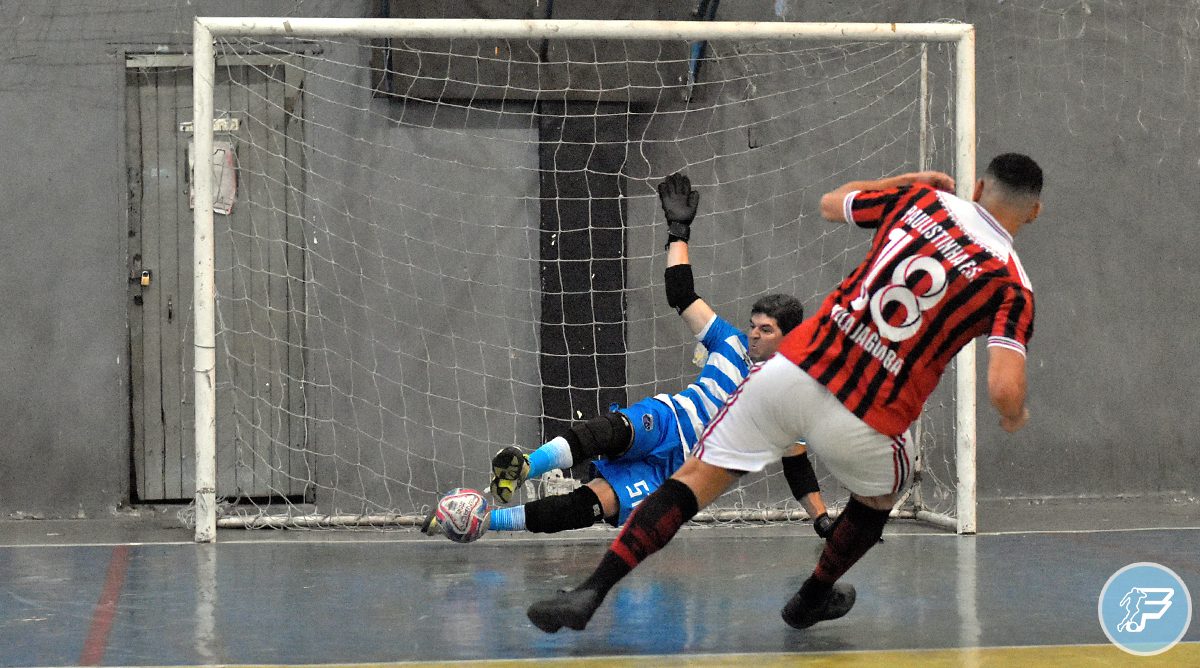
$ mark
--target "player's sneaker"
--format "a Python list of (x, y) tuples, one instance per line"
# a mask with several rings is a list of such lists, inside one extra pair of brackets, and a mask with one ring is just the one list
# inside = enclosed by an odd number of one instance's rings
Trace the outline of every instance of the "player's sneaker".
[(432, 536), (439, 535), (443, 533), (439, 523), (436, 518), (437, 506), (435, 505), (427, 514), (421, 526), (421, 532), (426, 535)]
[(510, 502), (514, 494), (523, 484), (528, 477), (530, 466), (528, 456), (515, 446), (509, 446), (497, 452), (492, 461), (493, 475), (490, 486), (491, 493), (502, 503), (506, 504)]
[(576, 630), (583, 630), (604, 598), (595, 589), (578, 589), (576, 590), (560, 590), (554, 597), (535, 602), (527, 609), (527, 616), (533, 624), (546, 633), (554, 633), (564, 626)]
[(852, 585), (835, 582), (831, 590), (824, 600), (814, 605), (809, 605), (802, 601), (799, 591), (792, 597), (782, 610), (782, 617), (787, 624), (793, 628), (800, 629), (805, 629), (818, 622), (840, 618), (849, 612), (856, 600), (856, 590)]

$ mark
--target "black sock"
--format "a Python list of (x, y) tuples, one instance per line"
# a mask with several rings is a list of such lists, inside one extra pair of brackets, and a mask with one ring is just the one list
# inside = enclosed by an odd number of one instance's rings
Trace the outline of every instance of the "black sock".
[(596, 590), (603, 596), (621, 579), (646, 558), (668, 543), (682, 524), (692, 518), (698, 511), (698, 502), (692, 490), (684, 484), (674, 479), (668, 479), (661, 487), (640, 504), (628, 520), (620, 534), (612, 543), (594, 572), (579, 588)]
[(855, 563), (879, 541), (890, 512), (874, 509), (852, 498), (841, 515), (833, 532), (829, 537), (810, 580), (816, 580), (831, 586)]
[(828, 595), (832, 588), (832, 582), (825, 582), (818, 580), (814, 577), (810, 576), (802, 585), (799, 591), (798, 595), (807, 605), (812, 605), (824, 600)]
[(602, 506), (596, 493), (589, 487), (584, 485), (567, 494), (550, 496), (525, 504), (526, 530), (536, 533), (552, 533), (568, 530), (590, 527), (603, 518)]

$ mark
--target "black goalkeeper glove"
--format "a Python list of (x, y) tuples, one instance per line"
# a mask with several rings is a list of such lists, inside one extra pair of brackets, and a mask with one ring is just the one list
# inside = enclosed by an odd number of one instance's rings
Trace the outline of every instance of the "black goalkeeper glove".
[(674, 241), (688, 241), (690, 236), (690, 226), (696, 214), (699, 200), (699, 193), (692, 189), (688, 177), (680, 173), (675, 173), (668, 177), (657, 186), (661, 204), (668, 224), (668, 237), (667, 246)]
[(826, 513), (822, 513), (813, 521), (813, 527), (818, 536), (823, 539), (828, 539), (836, 527), (836, 521), (828, 516)]

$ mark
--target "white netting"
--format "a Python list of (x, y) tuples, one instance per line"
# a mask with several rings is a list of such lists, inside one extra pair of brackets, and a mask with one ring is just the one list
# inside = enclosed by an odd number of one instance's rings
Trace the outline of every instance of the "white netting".
[[(395, 39), (385, 44), (346, 39), (316, 42), (220, 38), (217, 45), (216, 115), (241, 119), (237, 132), (216, 135), (236, 151), (237, 192), (231, 215), (216, 217), (218, 493), (230, 513), (333, 517), (368, 523), (417, 518), (450, 487), (486, 488), (491, 454), (509, 444), (531, 450), (559, 432), (567, 419), (592, 417), (609, 406), (679, 389), (694, 378), (693, 339), (663, 295), (664, 229), (653, 185), (672, 172), (684, 170), (702, 195), (690, 246), (698, 293), (734, 325), (745, 326), (752, 301), (769, 291), (795, 294), (809, 311), (863, 257), (869, 234), (824, 222), (816, 214), (819, 195), (843, 182), (929, 167), (953, 172), (953, 46), (909, 43), (708, 42), (697, 73), (690, 44), (647, 42), (446, 42)], [(941, 514), (955, 514), (953, 374), (949, 374), (919, 425), (922, 478), (911, 499)], [(797, 518), (800, 510), (777, 467), (750, 476), (709, 510), (714, 519)], [(822, 478), (828, 502), (836, 507), (846, 495), (831, 478)]]

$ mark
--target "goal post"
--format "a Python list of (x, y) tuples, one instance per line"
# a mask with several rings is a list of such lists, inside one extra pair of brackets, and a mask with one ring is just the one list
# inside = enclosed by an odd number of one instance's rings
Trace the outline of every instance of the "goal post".
[[(259, 134), (230, 139), (238, 161), (238, 192), (232, 216), (214, 215), (214, 170), (194, 169), (192, 316), (195, 358), (195, 541), (212, 542), (219, 526), (311, 527), (413, 524), (448, 487), (485, 485), (489, 450), (512, 444), (536, 448), (527, 435), (584, 415), (574, 390), (588, 388), (590, 407), (675, 390), (691, 379), (679, 360), (686, 333), (661, 298), (661, 255), (631, 242), (661, 236), (654, 222), (632, 214), (653, 211), (651, 183), (682, 166), (703, 174), (701, 218), (740, 220), (737, 234), (715, 221), (694, 249), (700, 282), (723, 317), (740, 326), (749, 302), (765, 289), (797, 293), (809, 311), (863, 250), (826, 229), (798, 241), (813, 213), (798, 206), (816, 186), (918, 165), (953, 171), (960, 195), (969, 196), (975, 177), (975, 35), (972, 25), (951, 24), (227, 17), (194, 20), (193, 150), (199, 157), (213, 154), (215, 118), (238, 113), (237, 96), (262, 97), (273, 119), (250, 119)], [(932, 441), (945, 470), (931, 493), (917, 482), (895, 514), (975, 533), (976, 363), (973, 343), (956, 358), (952, 387), (915, 446)], [(504, 43), (715, 43), (712, 71), (733, 72), (696, 89), (678, 79), (661, 81), (674, 97), (633, 80), (638, 73), (662, 77), (655, 60), (631, 49), (567, 48), (559, 70), (544, 69), (546, 54), (505, 53)], [(536, 131), (524, 144), (533, 162), (498, 171), (480, 161), (478, 186), (447, 186), (448, 173), (472, 169), (469, 158), (436, 156), (440, 143), (509, 145)], [(713, 521), (803, 518), (794, 505), (783, 504), (778, 474), (701, 517)], [(217, 98), (217, 86), (243, 86), (216, 66), (247, 52), (297, 63), (298, 54), (317, 54), (304, 82), (253, 63), (247, 76), (262, 81)], [(362, 40), (396, 40), (418, 68), (448, 62), (439, 81), (423, 68), (406, 73), (403, 88), (380, 92), (378, 78), (391, 75), (397, 45), (370, 45)], [(882, 100), (909, 95), (913, 106), (858, 127), (852, 109), (875, 104), (872, 87), (887, 84)], [(564, 375), (569, 415), (532, 407), (547, 376)], [(933, 88), (926, 57), (843, 45), (934, 45), (945, 49)], [(800, 188), (786, 182), (804, 159), (820, 165), (853, 162)], [(464, 67), (460, 51), (434, 52), (424, 42), (495, 41), (495, 52), (476, 49)], [(447, 117), (463, 123), (426, 146), (395, 128), (434, 128)], [(527, 215), (535, 229), (476, 220), (490, 207)], [(546, 226), (574, 205), (589, 222), (582, 230)], [(374, 49), (386, 65), (382, 74), (363, 60), (328, 54)], [(592, 256), (566, 258), (565, 238), (582, 233)], [(605, 126), (616, 125), (636, 147), (603, 157), (615, 144)], [(510, 73), (508, 82), (463, 81), (460, 72)], [(582, 356), (594, 359), (583, 382), (577, 366), (554, 367), (557, 360)], [(396, 229), (395, 213), (431, 223), (427, 230)], [(227, 499), (250, 500), (254, 510), (223, 517)], [(371, 151), (366, 157), (330, 152), (322, 140)], [(591, 322), (573, 322), (580, 298), (592, 304)], [(775, 275), (801, 260), (815, 269), (802, 275)], [(359, 113), (379, 124), (370, 137), (356, 135), (361, 125)], [(511, 180), (543, 193), (500, 194)], [(818, 121), (793, 111), (825, 103)], [(567, 110), (580, 100), (593, 111), (581, 120)], [(499, 337), (447, 334), (478, 326)], [(606, 88), (610, 70), (628, 77), (620, 87)], [(823, 74), (846, 82), (838, 88), (810, 80)], [(604, 363), (624, 367), (607, 386)], [(763, 90), (768, 82), (797, 81), (791, 89)], [(765, 212), (776, 216), (756, 229), (747, 222)], [(918, 451), (914, 469), (927, 472), (930, 458)], [(548, 352), (551, 338), (562, 336), (567, 350)], [(623, 280), (627, 272), (649, 276), (645, 285)], [(790, 51), (777, 44), (813, 45), (814, 51)], [(239, 443), (226, 464), (224, 438)], [(524, 67), (536, 73), (529, 81), (510, 74)], [(456, 91), (435, 99), (415, 90)], [(734, 134), (747, 146), (724, 149)], [(585, 183), (582, 195), (563, 184)], [(428, 176), (398, 174), (408, 166)], [(314, 108), (338, 111), (326, 120)]]
[[(213, 542), (216, 537), (216, 356), (215, 330), (214, 241), (213, 178), (209, 169), (196, 169), (191, 175), (195, 196), (193, 218), (193, 280), (195, 440), (196, 479), (194, 504), (195, 524), (194, 536), (196, 542)], [(194, 27), (193, 54), (193, 98), (194, 148), (199, 156), (212, 155), (214, 135), (208, 120), (213, 117), (214, 101), (215, 63), (213, 33), (197, 20)]]

